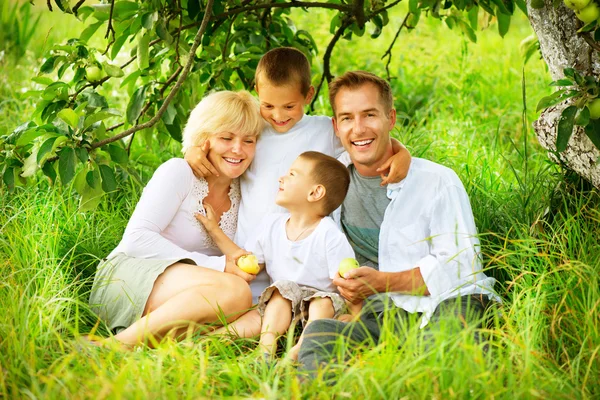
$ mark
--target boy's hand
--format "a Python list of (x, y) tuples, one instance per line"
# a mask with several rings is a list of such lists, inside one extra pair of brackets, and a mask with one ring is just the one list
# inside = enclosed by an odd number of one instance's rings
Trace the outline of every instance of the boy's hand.
[(412, 157), (408, 151), (403, 145), (392, 139), (394, 150), (398, 149), (398, 151), (376, 170), (381, 173), (382, 182), (380, 186), (385, 186), (391, 183), (397, 183), (404, 179), (407, 176)]
[(209, 160), (208, 161), (207, 155), (210, 148), (210, 143), (207, 139), (202, 146), (198, 146), (192, 147), (185, 153), (184, 158), (188, 163), (192, 169), (195, 176), (199, 178), (204, 178), (211, 175), (219, 176), (218, 172)]
[(206, 216), (199, 213), (195, 214), (196, 219), (203, 225), (209, 233), (214, 231), (220, 229), (219, 222), (216, 217), (214, 210), (210, 204), (203, 204), (206, 211)]
[(236, 275), (240, 277), (249, 283), (256, 278), (256, 275), (249, 274), (241, 270), (237, 265), (237, 261), (242, 255), (252, 254), (242, 249), (241, 249), (239, 251), (231, 255), (226, 255), (226, 264), (224, 272), (229, 273)]

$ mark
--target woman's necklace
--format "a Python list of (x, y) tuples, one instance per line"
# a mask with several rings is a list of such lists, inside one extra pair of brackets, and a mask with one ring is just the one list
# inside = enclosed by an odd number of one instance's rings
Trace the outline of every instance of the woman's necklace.
[[(229, 199), (230, 201), (229, 194), (229, 193), (230, 187), (224, 197), (223, 201), (220, 202), (218, 206), (213, 206), (211, 205), (215, 214), (218, 214), (219, 212), (228, 201)], [(208, 190), (209, 195), (211, 193), (211, 189), (209, 185)], [(204, 205), (203, 203), (204, 208), (206, 208)]]

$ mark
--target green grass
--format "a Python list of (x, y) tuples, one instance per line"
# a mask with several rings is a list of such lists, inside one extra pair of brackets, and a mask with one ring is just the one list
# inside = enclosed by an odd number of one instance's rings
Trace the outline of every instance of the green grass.
[[(439, 339), (434, 348), (424, 349), (416, 329), (409, 330), (407, 341), (398, 351), (396, 338), (388, 333), (382, 346), (373, 346), (342, 365), (332, 363), (329, 369), (339, 380), (332, 387), (322, 378), (309, 385), (299, 385), (294, 367), (285, 364), (271, 370), (256, 362), (252, 341), (199, 338), (178, 343), (166, 342), (156, 350), (144, 349), (130, 353), (78, 348), (74, 338), (94, 328), (94, 319), (85, 304), (96, 263), (116, 246), (141, 190), (125, 183), (120, 192), (106, 197), (94, 213), (80, 213), (70, 188), (48, 187), (44, 181), (19, 188), (13, 193), (0, 193), (0, 398), (212, 398), (217, 397), (282, 398), (597, 398), (600, 394), (600, 200), (597, 193), (575, 190), (565, 182), (538, 144), (529, 126), (536, 116), (532, 109), (539, 98), (548, 93), (548, 76), (541, 61), (532, 59), (525, 69), (526, 109), (524, 113), (522, 61), (518, 52), (518, 42), (532, 32), (522, 16), (503, 40), (498, 37), (494, 25), (479, 34), (478, 45), (466, 43), (461, 35), (435, 23), (424, 23), (414, 32), (400, 36), (391, 66), (397, 108), (407, 116), (396, 133), (414, 154), (453, 167), (466, 185), (481, 235), (486, 272), (499, 278), (497, 289), (505, 301), (488, 332), (488, 353), (469, 339), (469, 332)], [(395, 32), (387, 32), (377, 41), (342, 42), (332, 58), (335, 75), (352, 68), (365, 68), (384, 75), (384, 65), (380, 59)], [(33, 105), (14, 94), (29, 84), (27, 63), (15, 67), (3, 65), (0, 102), (3, 106), (0, 134), (16, 127)], [(299, 27), (314, 30), (321, 49), (326, 47), (326, 15), (311, 14), (296, 20)], [(42, 46), (49, 22), (43, 18), (35, 42)], [(51, 40), (61, 40), (63, 33), (53, 31)], [(42, 54), (35, 51), (28, 56), (30, 61)], [(402, 13), (391, 19), (397, 25)]]

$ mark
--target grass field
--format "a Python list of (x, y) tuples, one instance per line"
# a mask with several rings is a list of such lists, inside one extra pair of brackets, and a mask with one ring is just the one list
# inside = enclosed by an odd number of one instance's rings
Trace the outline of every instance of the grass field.
[[(494, 24), (478, 34), (478, 44), (469, 43), (462, 35), (435, 22), (423, 21), (415, 31), (400, 35), (390, 67), (397, 108), (403, 117), (395, 133), (412, 153), (455, 169), (469, 192), (482, 243), (486, 273), (498, 278), (496, 289), (505, 301), (488, 331), (487, 350), (469, 340), (468, 333), (439, 339), (433, 348), (422, 349), (417, 329), (409, 332), (407, 343), (398, 351), (394, 336), (386, 335), (383, 345), (373, 347), (342, 364), (332, 363), (329, 369), (338, 379), (334, 385), (321, 378), (309, 384), (300, 384), (294, 366), (283, 363), (272, 369), (256, 362), (253, 341), (197, 337), (180, 343), (166, 342), (156, 350), (142, 349), (129, 353), (78, 347), (75, 338), (93, 329), (94, 319), (87, 307), (87, 298), (96, 263), (116, 246), (142, 188), (126, 180), (118, 192), (105, 197), (96, 212), (78, 213), (78, 201), (69, 188), (49, 187), (45, 182), (19, 187), (12, 193), (0, 190), (0, 398), (207, 398), (222, 397), (267, 398), (596, 398), (600, 397), (600, 219), (598, 193), (581, 192), (569, 185), (539, 145), (530, 127), (536, 116), (534, 109), (539, 98), (549, 93), (549, 77), (541, 60), (533, 58), (524, 69), (518, 43), (532, 32), (525, 17), (519, 14), (505, 39), (500, 39)], [(6, 61), (0, 62), (0, 135), (10, 132), (25, 119), (34, 105), (17, 94), (30, 85), (31, 67), (51, 42), (75, 35), (66, 31), (64, 19), (55, 13), (52, 18), (42, 18), (26, 57), (16, 65)], [(332, 59), (333, 74), (360, 67), (385, 76), (384, 54), (395, 32), (391, 29), (375, 41), (367, 38), (339, 44)], [(311, 30), (323, 52), (328, 40), (327, 14), (297, 12), (295, 20), (299, 28)], [(179, 154), (176, 144), (157, 154), (157, 162)], [(152, 166), (139, 169), (144, 180), (152, 173)], [(148, 150), (142, 145), (133, 148), (134, 158)], [(392, 17), (392, 27), (399, 26), (402, 11)], [(328, 112), (324, 96), (319, 111)]]

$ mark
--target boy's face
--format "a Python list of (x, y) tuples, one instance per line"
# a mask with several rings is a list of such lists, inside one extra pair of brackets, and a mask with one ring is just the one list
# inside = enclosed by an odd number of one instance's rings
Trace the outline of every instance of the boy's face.
[(335, 131), (345, 149), (349, 154), (354, 163), (369, 166), (373, 165), (379, 162), (385, 157), (391, 145), (389, 133), (394, 127), (396, 120), (395, 110), (387, 111), (376, 86), (368, 83), (356, 88), (341, 88), (335, 98), (335, 116), (333, 120)]
[(312, 170), (313, 166), (311, 161), (306, 160), (299, 156), (291, 166), (287, 174), (279, 178), (279, 190), (276, 197), (276, 204), (289, 210), (290, 206), (300, 205), (307, 202), (308, 197), (310, 193), (316, 185), (312, 178)]
[(314, 92), (313, 86), (305, 97), (301, 92), (299, 84), (292, 84), (280, 86), (273, 84), (264, 78), (258, 80), (256, 88), (260, 103), (260, 109), (261, 115), (273, 128), (277, 133), (284, 133), (289, 131), (295, 124), (301, 120), (304, 114), (304, 108), (310, 101)]

